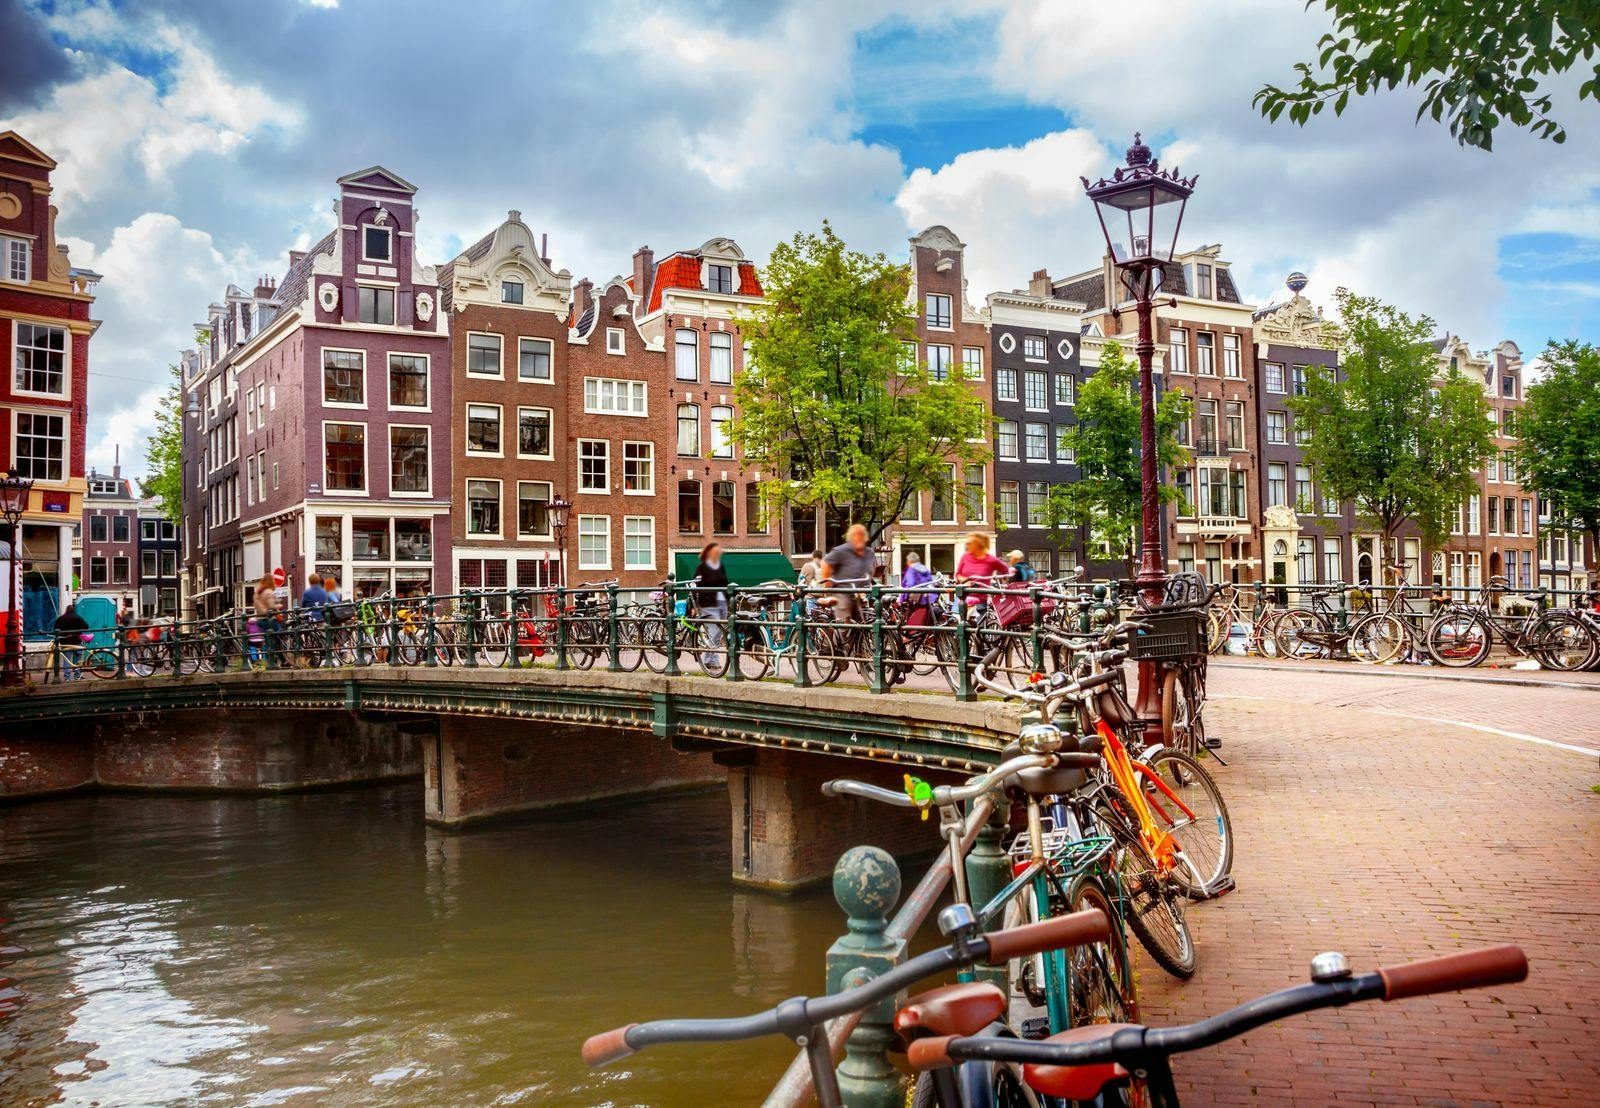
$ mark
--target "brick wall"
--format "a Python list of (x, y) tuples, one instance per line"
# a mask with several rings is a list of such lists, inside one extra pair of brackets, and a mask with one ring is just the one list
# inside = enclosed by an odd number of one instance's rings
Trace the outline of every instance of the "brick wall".
[(19, 727), (0, 737), (0, 797), (20, 797), (43, 794), (81, 787), (93, 780), (93, 743), (81, 736), (38, 739), (22, 733)]

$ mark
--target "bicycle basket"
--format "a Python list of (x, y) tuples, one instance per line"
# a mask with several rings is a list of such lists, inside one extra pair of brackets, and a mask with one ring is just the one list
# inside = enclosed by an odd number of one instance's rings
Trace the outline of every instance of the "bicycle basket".
[[(1042, 818), (1042, 842), (1045, 857), (1058, 877), (1071, 878), (1101, 859), (1111, 848), (1113, 841), (1109, 836), (1089, 836), (1075, 839), (1067, 828), (1058, 828), (1047, 813)], [(1016, 833), (1009, 844), (1008, 851), (1015, 867), (1025, 866), (1031, 859), (1031, 842), (1026, 830)]]
[(1200, 610), (1179, 610), (1137, 613), (1136, 619), (1148, 625), (1148, 629), (1135, 634), (1130, 643), (1130, 657), (1136, 660), (1176, 660), (1195, 657), (1203, 657), (1206, 653), (1206, 639), (1203, 614)]
[[(1005, 629), (1024, 628), (1032, 626), (1034, 612), (1033, 599), (1031, 594), (1027, 592), (1008, 593), (994, 598), (993, 604), (999, 626)], [(1041, 596), (1039, 610), (1041, 615), (1047, 614), (1053, 611), (1057, 602), (1051, 597)]]

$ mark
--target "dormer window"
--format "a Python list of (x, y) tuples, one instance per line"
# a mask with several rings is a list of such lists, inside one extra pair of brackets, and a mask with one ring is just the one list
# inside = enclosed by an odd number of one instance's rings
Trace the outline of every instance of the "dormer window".
[(506, 278), (501, 281), (501, 299), (504, 304), (524, 304), (524, 285), (522, 281), (512, 278)]
[(22, 238), (0, 237), (0, 279), (10, 282), (27, 283), (30, 279), (30, 241)]
[(734, 290), (734, 266), (722, 264), (708, 264), (707, 269), (706, 287), (708, 291), (725, 294), (732, 294)]
[(391, 228), (367, 225), (362, 228), (363, 240), (363, 260), (387, 262), (392, 261), (392, 233)]
[(395, 292), (391, 288), (360, 286), (358, 290), (358, 317), (360, 322), (387, 325), (393, 325), (395, 321)]
[(624, 331), (620, 328), (607, 328), (606, 335), (606, 349), (608, 354), (621, 355), (625, 353), (625, 338)]

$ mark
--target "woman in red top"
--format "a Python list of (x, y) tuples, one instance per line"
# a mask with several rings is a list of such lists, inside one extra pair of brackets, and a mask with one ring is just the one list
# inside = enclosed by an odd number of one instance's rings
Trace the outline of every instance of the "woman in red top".
[[(990, 553), (988, 536), (974, 531), (965, 539), (965, 551), (956, 568), (956, 581), (987, 587), (997, 584), (1011, 575), (1011, 565)], [(970, 605), (977, 605), (986, 598), (980, 596), (969, 596), (966, 601)]]

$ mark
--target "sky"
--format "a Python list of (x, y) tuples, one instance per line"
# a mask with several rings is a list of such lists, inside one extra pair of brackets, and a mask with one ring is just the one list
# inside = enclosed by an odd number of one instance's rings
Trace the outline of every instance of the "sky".
[(1484, 349), (1510, 337), (1531, 360), (1551, 337), (1600, 341), (1600, 107), (1571, 101), (1577, 78), (1555, 87), (1570, 141), (1560, 147), (1502, 127), (1493, 154), (1459, 148), (1441, 126), (1413, 123), (1418, 95), (1401, 91), (1354, 101), (1342, 118), (1322, 117), (1303, 129), (1263, 122), (1249, 101), (1263, 82), (1287, 83), (1327, 28), (1323, 15), (1291, 0), (1127, 0), (1112, 5), (1046, 0), (609, 0), (605, 3), (402, 0), (0, 0), (0, 130), (15, 129), (57, 159), (58, 234), (75, 264), (102, 272), (91, 358), (89, 465), (107, 469), (119, 445), (126, 472), (138, 475), (166, 372), (229, 281), (246, 288), (330, 229), (337, 177), (379, 163), (417, 184), (421, 256), (441, 264), (518, 209), (561, 267), (599, 281), (630, 270), (633, 250), (648, 243), (659, 256), (728, 234), (759, 260), (779, 241), (828, 220), (854, 247), (904, 257), (908, 236), (941, 222), (966, 242), (970, 299), (1023, 286), (1036, 268), (1059, 276), (1092, 267), (1104, 246), (1079, 180), (1110, 171), (1138, 129), (1163, 163), (1200, 176), (1180, 245), (1221, 244), (1245, 299), (1262, 305), (1287, 296), (1283, 276), (1303, 269), (1319, 303), (1341, 285), (1391, 301)]

